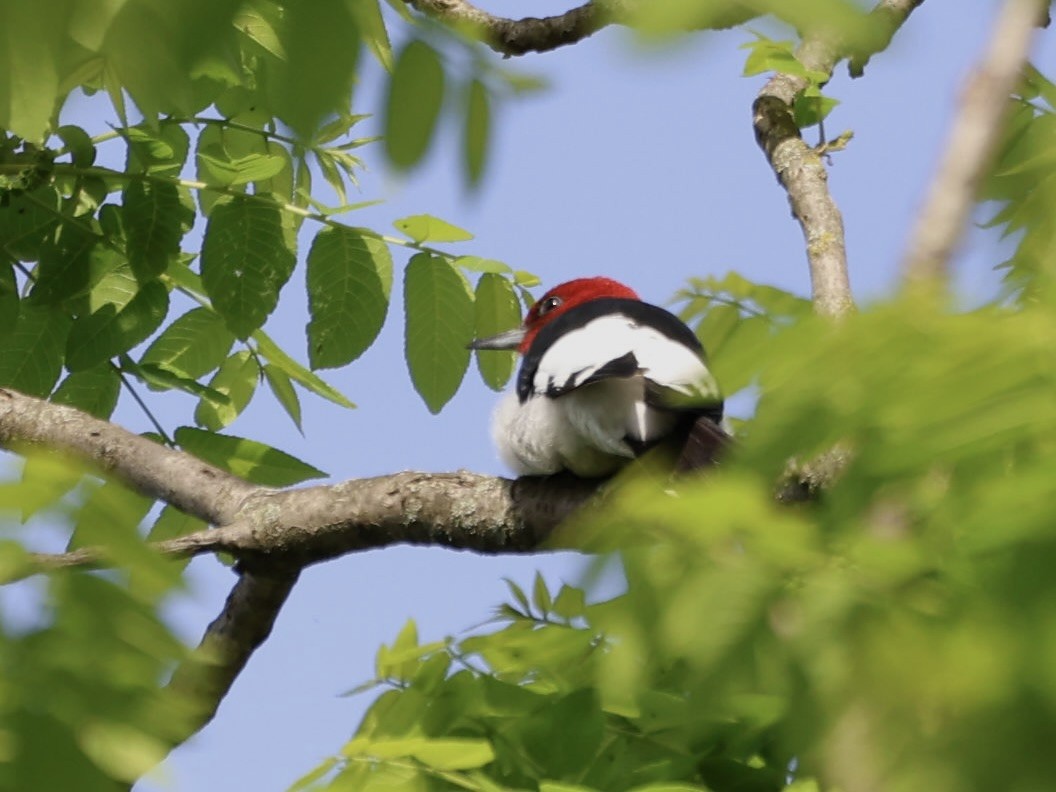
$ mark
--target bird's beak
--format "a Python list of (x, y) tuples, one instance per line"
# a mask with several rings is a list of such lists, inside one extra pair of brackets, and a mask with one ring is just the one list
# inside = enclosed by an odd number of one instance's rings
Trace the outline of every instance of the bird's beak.
[(467, 345), (469, 349), (483, 350), (514, 350), (519, 347), (525, 335), (525, 330), (519, 327), (487, 338), (477, 339), (472, 341)]

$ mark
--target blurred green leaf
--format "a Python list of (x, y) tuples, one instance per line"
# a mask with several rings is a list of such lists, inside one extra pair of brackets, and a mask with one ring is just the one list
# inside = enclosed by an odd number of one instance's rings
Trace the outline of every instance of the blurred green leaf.
[(281, 28), (284, 53), (282, 68), (273, 69), (270, 97), (278, 116), (307, 140), (329, 114), (347, 111), (360, 50), (360, 36), (355, 5), (344, 0), (314, 0), (310, 3), (297, 3), (283, 7)]
[(490, 128), (490, 116), (489, 97), (486, 87), (478, 80), (473, 80), (467, 89), (466, 110), (463, 144), (465, 170), (468, 182), (472, 185), (478, 185), (483, 175), (487, 159)]
[(391, 163), (397, 168), (406, 169), (418, 163), (425, 153), (432, 138), (443, 100), (444, 84), (444, 72), (439, 57), (433, 48), (421, 40), (416, 39), (409, 42), (398, 55), (390, 78), (384, 123), (385, 150)]
[(16, 324), (20, 305), (20, 301), (17, 284), (13, 268), (0, 265), (0, 337), (12, 330)]

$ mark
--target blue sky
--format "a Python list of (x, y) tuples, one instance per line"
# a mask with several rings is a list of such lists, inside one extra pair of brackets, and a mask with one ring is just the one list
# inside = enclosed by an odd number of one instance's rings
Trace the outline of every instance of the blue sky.
[[(401, 178), (385, 170), (379, 146), (362, 151), (371, 168), (363, 177), (359, 200), (386, 199), (345, 219), (386, 232), (394, 219), (429, 212), (471, 230), (477, 238), (450, 248), (499, 260), (536, 273), (549, 285), (577, 276), (604, 274), (625, 281), (651, 301), (665, 304), (688, 277), (733, 271), (804, 294), (810, 293), (801, 235), (780, 189), (752, 137), (750, 107), (764, 77), (742, 78), (744, 30), (699, 35), (659, 47), (643, 48), (625, 31), (611, 28), (574, 47), (508, 62), (510, 67), (546, 77), (551, 89), (497, 107), (491, 164), (478, 193), (463, 188), (455, 120), (449, 117), (422, 170)], [(505, 596), (504, 575), (527, 585), (538, 568), (554, 583), (579, 579), (585, 560), (573, 554), (489, 558), (437, 549), (396, 548), (353, 555), (305, 571), (269, 639), (239, 678), (213, 723), (175, 752), (164, 767), (169, 778), (137, 784), (136, 790), (280, 790), (341, 746), (354, 729), (371, 695), (347, 698), (340, 693), (373, 676), (373, 653), (413, 617), (424, 641), (458, 633), (485, 620)], [(846, 221), (852, 282), (860, 302), (880, 299), (894, 288), (905, 239), (944, 140), (960, 84), (985, 40), (995, 3), (931, 3), (921, 6), (887, 52), (874, 58), (862, 79), (851, 81), (843, 67), (828, 91), (842, 101), (827, 124), (830, 137), (850, 127), (856, 135), (846, 151), (834, 154), (829, 183)], [(503, 472), (489, 441), (488, 421), (495, 398), (471, 369), (463, 388), (439, 416), (431, 416), (411, 387), (402, 352), (402, 313), (396, 303), (378, 342), (350, 368), (323, 374), (360, 406), (352, 412), (306, 396), (303, 438), (264, 392), (228, 431), (270, 443), (328, 471), (334, 481), (406, 470)], [(195, 643), (234, 583), (233, 573), (210, 557), (189, 566), (190, 590), (169, 609), (175, 629)], [(998, 280), (989, 269), (1004, 256), (991, 235), (974, 230), (960, 258), (958, 284), (968, 303), (990, 292)], [(302, 269), (298, 269), (267, 329), (304, 360), (303, 328), (307, 320)], [(102, 95), (71, 104), (69, 115), (97, 134), (111, 118)], [(148, 395), (170, 429), (189, 420), (193, 405), (186, 397)], [(376, 112), (379, 74), (368, 69), (352, 110)], [(150, 429), (143, 415), (125, 399), (115, 419), (135, 432)], [(1056, 72), (1052, 48), (1037, 62), (1048, 75)]]

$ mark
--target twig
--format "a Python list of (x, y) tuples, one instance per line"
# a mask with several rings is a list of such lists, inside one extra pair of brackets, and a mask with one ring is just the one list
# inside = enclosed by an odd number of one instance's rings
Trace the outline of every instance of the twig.
[[(821, 156), (804, 142), (793, 115), (793, 103), (797, 95), (809, 85), (806, 76), (779, 73), (770, 79), (760, 92), (753, 106), (753, 124), (757, 141), (782, 185), (788, 194), (793, 215), (803, 230), (811, 279), (812, 301), (815, 311), (822, 315), (838, 318), (854, 308), (848, 271), (845, 238), (842, 216), (828, 188), (826, 171)], [(818, 28), (807, 34), (796, 52), (796, 58), (807, 70), (830, 75), (839, 59), (844, 56), (836, 33)], [(870, 15), (881, 31), (872, 43), (854, 56), (863, 64), (870, 54), (889, 43), (896, 30), (922, 0), (882, 0)]]
[[(753, 124), (757, 142), (764, 152), (779, 181), (787, 192), (792, 212), (804, 234), (812, 291), (812, 302), (816, 313), (836, 318), (853, 309), (853, 299), (848, 272), (844, 229), (842, 216), (828, 188), (826, 170), (821, 158), (803, 139), (793, 116), (792, 105), (797, 93), (807, 86), (806, 78), (779, 73), (768, 81), (753, 104)], [(806, 38), (797, 51), (797, 58), (809, 69), (830, 74), (836, 61), (835, 44), (819, 35)]]
[(543, 18), (529, 17), (517, 20), (495, 16), (463, 0), (404, 0), (411, 6), (449, 27), (467, 29), (494, 50), (506, 56), (522, 55), (528, 52), (544, 52), (582, 40), (615, 21), (623, 6), (622, 0), (591, 0), (562, 14)]
[(891, 42), (895, 34), (914, 10), (922, 4), (924, 0), (881, 0), (870, 13), (871, 23), (870, 27), (871, 35), (866, 45), (853, 54), (848, 63), (849, 74), (854, 78), (862, 76), (865, 67), (873, 55), (886, 49)]
[(1048, 4), (1042, 0), (1006, 0), (999, 14), (987, 51), (968, 80), (937, 171), (912, 235), (903, 264), (903, 274), (907, 281), (920, 284), (941, 282), (948, 275), (950, 260), (968, 222), (979, 188), (996, 146), (1011, 94), (1027, 61), (1034, 28), (1042, 24)]

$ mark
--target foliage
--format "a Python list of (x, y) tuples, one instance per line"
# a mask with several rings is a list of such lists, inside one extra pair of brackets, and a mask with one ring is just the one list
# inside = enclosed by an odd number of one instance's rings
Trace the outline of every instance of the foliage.
[[(756, 373), (763, 396), (743, 448), (705, 481), (678, 484), (631, 475), (609, 496), (603, 513), (583, 516), (558, 541), (600, 551), (619, 549), (627, 593), (592, 604), (584, 591), (566, 586), (554, 593), (538, 578), (530, 596), (511, 583), (512, 600), (497, 613), (500, 630), (419, 646), (413, 624), (378, 654), (376, 683), (392, 688), (376, 699), (354, 738), (303, 786), (332, 789), (607, 790), (779, 790), (793, 777), (800, 790), (814, 787), (956, 790), (1042, 787), (1056, 771), (1051, 755), (1026, 747), (1056, 737), (1056, 682), (1050, 641), (1056, 586), (1049, 571), (1056, 560), (1052, 505), (1056, 465), (1056, 366), (1051, 355), (1056, 323), (1050, 310), (1016, 312), (993, 308), (953, 317), (931, 303), (895, 302), (831, 326), (809, 317), (779, 324), (763, 343), (734, 345), (755, 316), (740, 319), (725, 352)], [(772, 502), (772, 485), (788, 455), (819, 453), (838, 441), (853, 449), (852, 461), (821, 501), (794, 510)], [(732, 277), (726, 288), (747, 295), (751, 285)], [(782, 303), (779, 293), (763, 288), (757, 298)], [(699, 326), (710, 325), (712, 313), (731, 307), (720, 301)], [(798, 301), (786, 295), (782, 302), (797, 315)]]
[[(679, 298), (728, 394), (758, 396), (736, 454), (707, 480), (674, 483), (634, 471), (611, 487), (604, 507), (566, 527), (558, 542), (597, 552), (624, 570), (626, 592), (600, 602), (586, 589), (535, 582), (530, 596), (515, 584), (493, 631), (421, 645), (413, 623), (379, 653), (375, 686), (385, 686), (352, 739), (298, 788), (683, 792), (687, 790), (1047, 788), (1056, 771), (1046, 746), (1056, 734), (1053, 589), (1056, 419), (1052, 274), (1056, 209), (1056, 87), (1032, 71), (1019, 92), (985, 196), (1000, 204), (992, 223), (1021, 238), (1007, 269), (1008, 295), (963, 315), (938, 302), (894, 300), (832, 326), (813, 318), (807, 300), (735, 275), (691, 280)], [(470, 232), (427, 214), (396, 220), (397, 235), (343, 222), (366, 144), (350, 99), (366, 49), (388, 72), (381, 154), (401, 170), (420, 164), (445, 116), (458, 115), (466, 183), (485, 177), (494, 100), (534, 84), (493, 64), (478, 42), (400, 17), (406, 38), (394, 51), (378, 1), (163, 0), (7, 0), (0, 10), (0, 57), (0, 384), (109, 418), (124, 387), (190, 395), (194, 422), (158, 439), (265, 486), (286, 486), (326, 474), (263, 443), (226, 432), (265, 383), (298, 428), (305, 393), (353, 408), (315, 369), (349, 366), (371, 346), (389, 315), (394, 283), (401, 276), (407, 359), (413, 385), (434, 413), (456, 393), (470, 364), (466, 340), (514, 325), (538, 278), (472, 253)], [(0, 578), (13, 581), (28, 573), (30, 538), (44, 520), (65, 525), (70, 546), (98, 545), (117, 571), (52, 573), (32, 624), (0, 623), (0, 788), (107, 790), (140, 776), (181, 737), (191, 703), (160, 693), (158, 683), (185, 652), (158, 617), (158, 606), (180, 583), (180, 564), (160, 560), (144, 542), (198, 531), (199, 522), (45, 453), (31, 456), (0, 485)], [(648, 37), (740, 24), (768, 12), (802, 33), (822, 24), (838, 28), (849, 53), (868, 44), (869, 16), (848, 0), (789, 3), (657, 0), (641, 5), (636, 23)], [(821, 92), (831, 75), (804, 69), (789, 42), (753, 33), (744, 73), (783, 72), (809, 81), (794, 107), (800, 127), (821, 122), (835, 103)], [(808, 459), (840, 443), (851, 461), (821, 500), (794, 508), (775, 505), (772, 489), (790, 458)], [(264, 330), (301, 258), (306, 266), (309, 318), (302, 350), (288, 351)], [(116, 121), (106, 133), (61, 124), (59, 109), (76, 88), (112, 104)], [(509, 353), (484, 352), (476, 360), (484, 382), (501, 389), (513, 369)], [(320, 176), (338, 205), (320, 196)]]

